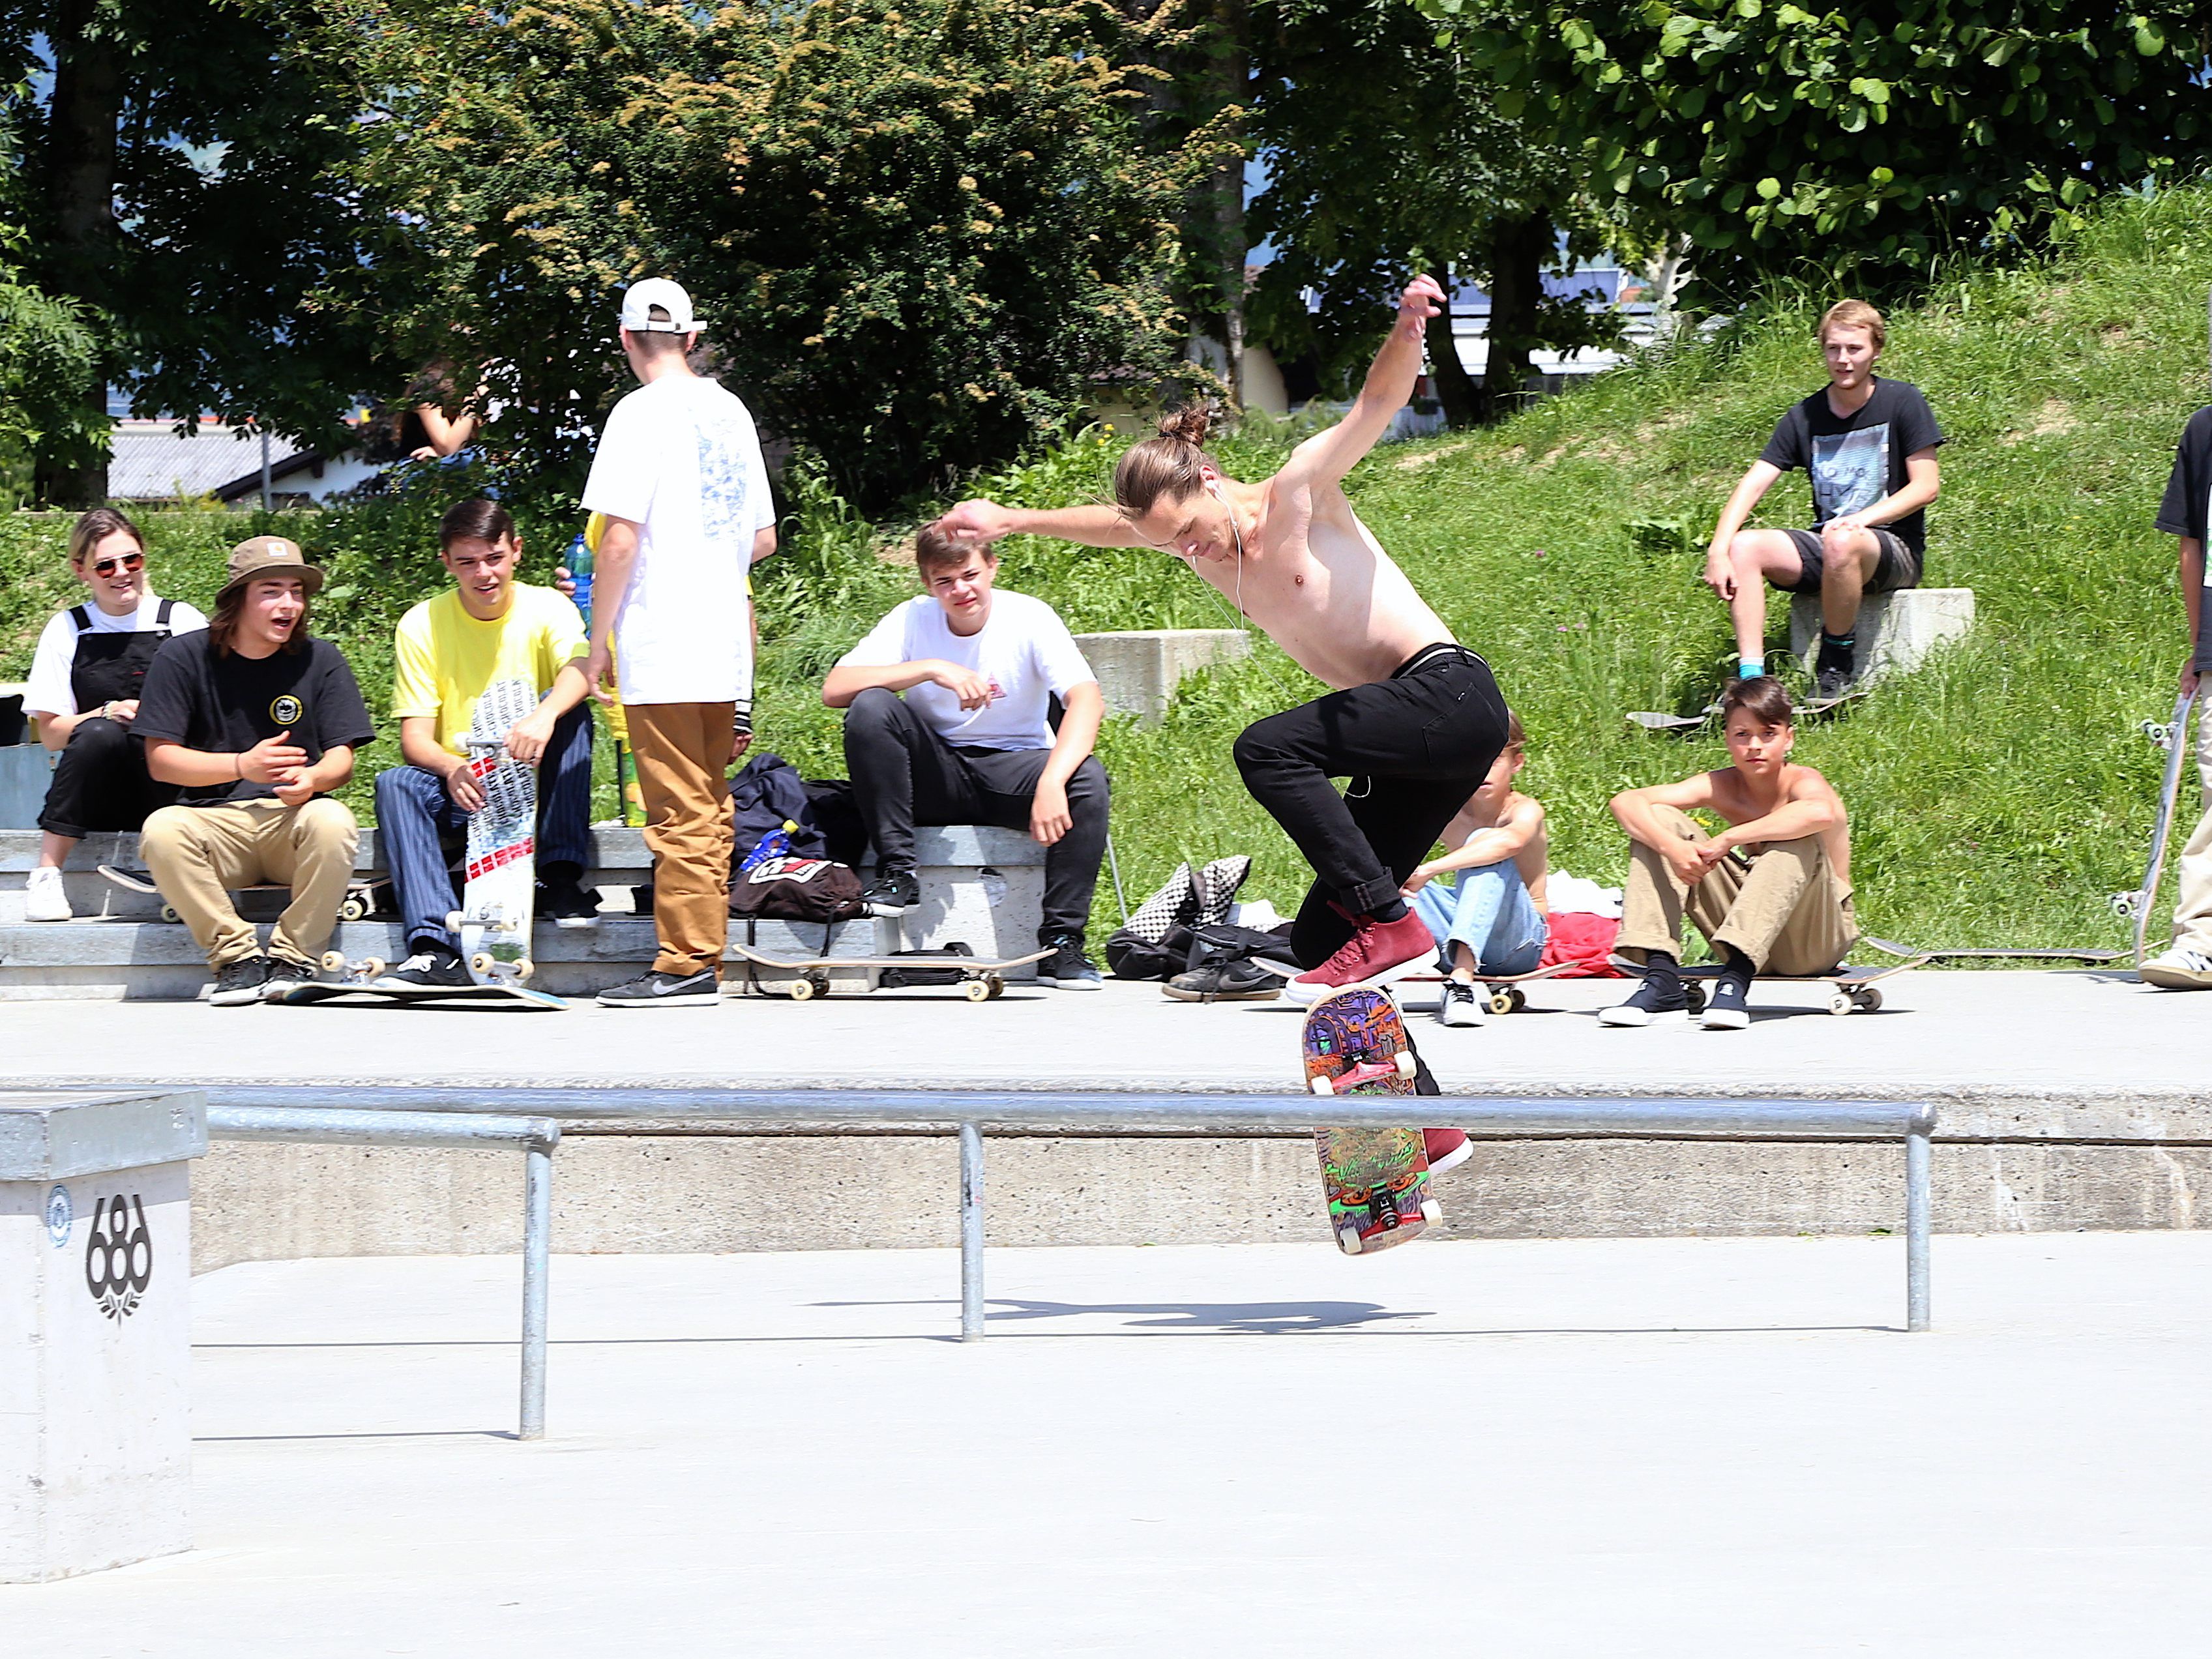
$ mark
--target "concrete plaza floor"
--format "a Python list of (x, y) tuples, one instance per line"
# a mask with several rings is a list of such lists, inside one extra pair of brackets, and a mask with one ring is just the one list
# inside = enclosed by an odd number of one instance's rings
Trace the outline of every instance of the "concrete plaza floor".
[(781, 1654), (1493, 1653), (1521, 1659), (1759, 1659), (1866, 1654), (2006, 1659), (2194, 1651), (2212, 1615), (2212, 1419), (2203, 1406), (2212, 1312), (2212, 1236), (2174, 1233), (1939, 1238), (1932, 1334), (1902, 1334), (1902, 1244), (1893, 1238), (1426, 1243), (1357, 1261), (1316, 1245), (992, 1251), (990, 1340), (956, 1343), (956, 1257), (945, 1250), (557, 1260), (547, 1441), (514, 1443), (516, 1268), (511, 1259), (302, 1261), (233, 1267), (196, 1281), (196, 1552), (72, 1583), (0, 1589), (0, 1644), (10, 1654), (219, 1656)]

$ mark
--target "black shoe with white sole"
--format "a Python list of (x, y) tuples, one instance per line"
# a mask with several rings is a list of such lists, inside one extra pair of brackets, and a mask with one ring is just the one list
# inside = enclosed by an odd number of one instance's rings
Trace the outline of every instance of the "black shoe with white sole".
[(541, 884), (536, 896), (537, 915), (564, 928), (581, 928), (595, 926), (599, 919), (599, 897), (596, 890), (586, 890), (574, 878), (556, 877)]
[(273, 965), (268, 957), (257, 953), (228, 963), (216, 971), (214, 987), (209, 1000), (212, 1006), (243, 1006), (261, 1000), (263, 987), (268, 982)]
[(1724, 975), (1714, 981), (1702, 1016), (1702, 1027), (1708, 1030), (1743, 1029), (1751, 1022), (1747, 1002), (1748, 981), (1735, 975)]
[(596, 1000), (602, 1006), (627, 1008), (694, 1006), (718, 1006), (720, 994), (716, 976), (710, 969), (702, 969), (685, 976), (655, 969), (599, 994)]
[(394, 970), (372, 981), (370, 988), (404, 990), (460, 988), (468, 987), (474, 981), (460, 956), (449, 948), (425, 944), (418, 948)]
[(1224, 962), (1205, 964), (1170, 978), (1164, 986), (1164, 994), (1170, 999), (1192, 1002), (1266, 1000), (1279, 997), (1285, 976), (1270, 971), (1250, 958), (1236, 958)]
[(898, 917), (920, 903), (919, 881), (911, 871), (890, 870), (881, 872), (874, 881), (864, 889), (860, 896), (865, 914), (878, 917)]
[(259, 993), (262, 1001), (283, 1002), (290, 992), (316, 981), (318, 975), (315, 967), (294, 962), (281, 957), (270, 957), (267, 974)]
[(1082, 938), (1070, 933), (1039, 942), (1053, 945), (1053, 953), (1037, 963), (1038, 977), (1064, 990), (1097, 990), (1103, 983), (1100, 969), (1084, 955)]
[(1620, 1027), (1643, 1027), (1659, 1017), (1687, 1013), (1689, 1001), (1679, 979), (1670, 975), (1663, 981), (1656, 976), (1647, 976), (1626, 1001), (1600, 1012), (1600, 1023)]

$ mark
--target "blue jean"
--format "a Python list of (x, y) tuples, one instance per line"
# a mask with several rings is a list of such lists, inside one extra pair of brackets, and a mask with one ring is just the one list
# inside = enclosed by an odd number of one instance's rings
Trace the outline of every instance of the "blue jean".
[[(465, 839), (469, 815), (455, 805), (437, 775), (410, 764), (386, 769), (375, 779), (378, 844), (406, 931), (409, 949), (426, 941), (458, 948), (444, 922), (460, 898), (450, 866), (449, 846), (456, 850)], [(555, 866), (568, 880), (580, 878), (591, 854), (589, 823), (592, 731), (588, 704), (580, 704), (559, 719), (538, 768), (538, 864), (541, 881)]]
[(1547, 935), (1547, 919), (1538, 911), (1514, 861), (1509, 860), (1458, 871), (1456, 885), (1446, 884), (1452, 872), (1431, 880), (1416, 893), (1410, 903), (1437, 941), (1441, 963), (1447, 973), (1453, 968), (1453, 945), (1465, 945), (1475, 958), (1477, 973), (1505, 975), (1530, 972), (1538, 965)]

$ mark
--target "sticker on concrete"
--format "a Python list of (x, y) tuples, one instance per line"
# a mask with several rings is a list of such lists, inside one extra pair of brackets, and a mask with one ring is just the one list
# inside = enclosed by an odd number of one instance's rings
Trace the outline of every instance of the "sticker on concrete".
[(45, 1222), (52, 1242), (58, 1248), (66, 1247), (74, 1218), (73, 1203), (66, 1185), (58, 1184), (52, 1188), (45, 1206)]
[(1003, 874), (994, 868), (988, 866), (981, 867), (978, 872), (979, 880), (988, 905), (994, 908), (1000, 906), (1006, 896), (1008, 884)]
[(95, 1201), (86, 1255), (86, 1279), (91, 1296), (106, 1316), (119, 1321), (137, 1309), (149, 1284), (154, 1263), (154, 1248), (140, 1196), (118, 1194), (104, 1204)]

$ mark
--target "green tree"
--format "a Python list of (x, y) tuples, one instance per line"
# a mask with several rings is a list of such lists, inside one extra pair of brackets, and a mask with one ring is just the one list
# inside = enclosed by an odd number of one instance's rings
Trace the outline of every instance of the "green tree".
[(1959, 246), (2035, 238), (2077, 216), (2100, 191), (2138, 185), (2205, 157), (2208, 14), (2198, 0), (1905, 0), (1881, 9), (1824, 10), (1762, 0), (1414, 0), (1499, 86), (1501, 115), (1537, 111), (1580, 153), (1595, 184), (1686, 234), (1696, 247), (1698, 281), (1722, 301), (1739, 301), (1774, 271), (1811, 269), (1825, 282), (1876, 287), (1925, 275), (1932, 260)]
[(1176, 339), (1165, 278), (1175, 253), (1173, 218), (1191, 163), (1146, 151), (1137, 133), (1142, 86), (1125, 52), (1126, 20), (1092, 0), (818, 0), (794, 8), (551, 0), (499, 13), (445, 0), (354, 0), (325, 26), (330, 48), (350, 51), (369, 125), (357, 178), (365, 196), (400, 234), (373, 273), (344, 273), (343, 284), (378, 287), (396, 350), (419, 362), (446, 355), (464, 388), (485, 372), (508, 409), (495, 435), (573, 465), (579, 427), (628, 384), (613, 343), (615, 291), (638, 275), (673, 274), (693, 292), (720, 369), (775, 431), (810, 448), (842, 494), (877, 507), (1016, 451), (1079, 413), (1109, 376), (1150, 380), (1171, 371)]
[(1624, 222), (1600, 212), (1577, 184), (1577, 171), (1532, 117), (1511, 121), (1495, 112), (1495, 87), (1460, 54), (1434, 44), (1431, 28), (1400, 0), (1346, 5), (1325, 0), (1269, 0), (1254, 34), (1258, 76), (1250, 127), (1269, 163), (1270, 183), (1252, 205), (1253, 230), (1273, 241), (1278, 257), (1261, 271), (1252, 304), (1255, 330), (1286, 355), (1314, 354), (1332, 381), (1357, 372), (1389, 325), (1388, 299), (1416, 268), (1480, 283), (1492, 297), (1489, 371), (1479, 387), (1462, 368), (1446, 316), (1431, 320), (1428, 354), (1447, 417), (1457, 426), (1510, 412), (1529, 374), (1532, 350), (1607, 344), (1619, 334), (1615, 319), (1544, 292), (1543, 275), (1570, 270), (1578, 259), (1633, 242)]
[[(56, 299), (21, 279), (20, 263), (30, 242), (19, 198), (20, 172), (14, 164), (11, 124), (0, 115), (0, 499), (12, 506), (31, 492), (34, 457), (41, 447), (95, 448), (106, 421), (95, 422), (81, 392), (94, 372), (98, 343), (80, 305), (66, 298)], [(22, 100), (27, 92), (18, 86), (10, 100)]]

